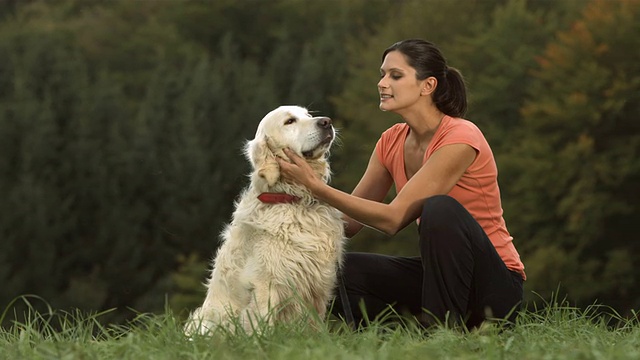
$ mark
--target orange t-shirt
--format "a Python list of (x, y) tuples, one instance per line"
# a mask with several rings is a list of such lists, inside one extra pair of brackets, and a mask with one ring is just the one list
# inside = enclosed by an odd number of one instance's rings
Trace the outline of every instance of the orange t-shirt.
[[(432, 154), (443, 146), (453, 144), (467, 144), (476, 150), (477, 154), (476, 158), (453, 188), (448, 195), (454, 198), (464, 206), (482, 227), (509, 270), (518, 272), (526, 279), (523, 264), (518, 253), (513, 244), (513, 239), (507, 229), (503, 216), (503, 212), (497, 178), (498, 173), (493, 154), (490, 147), (482, 133), (476, 125), (467, 120), (445, 116), (430, 143), (424, 156), (423, 165)], [(406, 123), (400, 123), (393, 126), (384, 132), (376, 145), (375, 151), (379, 160), (387, 169), (393, 178), (398, 194), (408, 181), (405, 170), (404, 161), (404, 144), (410, 129)]]

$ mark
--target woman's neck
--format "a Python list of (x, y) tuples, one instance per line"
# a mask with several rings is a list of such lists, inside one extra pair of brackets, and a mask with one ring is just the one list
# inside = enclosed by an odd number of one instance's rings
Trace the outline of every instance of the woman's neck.
[(425, 109), (422, 111), (418, 111), (408, 114), (403, 115), (403, 118), (410, 128), (410, 135), (416, 143), (423, 143), (428, 144), (440, 125), (445, 115), (435, 107), (431, 109)]

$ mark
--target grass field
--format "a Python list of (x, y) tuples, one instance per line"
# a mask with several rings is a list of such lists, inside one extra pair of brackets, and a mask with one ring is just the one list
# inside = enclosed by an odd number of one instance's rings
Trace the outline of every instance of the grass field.
[(319, 330), (314, 330), (304, 322), (297, 324), (264, 329), (261, 335), (250, 335), (220, 330), (207, 337), (186, 338), (182, 333), (182, 324), (168, 311), (164, 314), (142, 314), (125, 326), (106, 326), (100, 323), (100, 314), (86, 314), (51, 311), (45, 314), (31, 312), (25, 321), (0, 330), (0, 359), (272, 359), (543, 359), (640, 359), (640, 326), (637, 321), (622, 319), (605, 307), (595, 306), (582, 310), (560, 303), (548, 303), (543, 308), (522, 312), (515, 327), (503, 328), (495, 324), (470, 332), (441, 328), (426, 333), (412, 326), (393, 326), (374, 321), (366, 329), (355, 332), (348, 330), (344, 324), (334, 322)]

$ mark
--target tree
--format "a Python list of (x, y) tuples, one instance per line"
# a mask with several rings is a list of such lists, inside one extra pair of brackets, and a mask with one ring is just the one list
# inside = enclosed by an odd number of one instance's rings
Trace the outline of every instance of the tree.
[[(245, 141), (252, 138), (261, 117), (286, 100), (322, 104), (322, 111), (332, 112), (326, 94), (338, 92), (343, 79), (329, 76), (320, 54), (330, 50), (336, 67), (331, 74), (341, 74), (346, 64), (339, 62), (347, 32), (355, 24), (370, 24), (373, 20), (351, 15), (380, 8), (358, 0), (344, 9), (344, 15), (327, 21), (309, 16), (305, 22), (286, 22), (290, 15), (333, 12), (332, 4), (285, 0), (246, 12), (238, 2), (134, 3), (128, 1), (88, 2), (70, 0), (52, 3), (35, 2), (16, 7), (0, 26), (0, 149), (0, 187), (4, 200), (0, 204), (0, 278), (6, 291), (0, 294), (0, 307), (8, 303), (16, 296), (32, 292), (41, 296), (55, 308), (91, 310), (115, 309), (104, 321), (121, 321), (134, 314), (127, 307), (142, 311), (162, 311), (166, 293), (179, 287), (188, 295), (203, 278), (184, 281), (183, 268), (192, 274), (202, 272), (218, 245), (217, 235), (231, 214), (234, 199), (244, 185), (249, 165), (242, 154)], [(226, 24), (222, 31), (209, 32), (211, 24)], [(199, 13), (208, 21), (192, 22)], [(247, 24), (256, 25), (245, 33)]]
[(553, 34), (564, 22), (558, 18), (554, 10), (533, 10), (526, 0), (512, 0), (500, 6), (496, 6), (486, 27), (477, 32), (458, 40), (458, 46), (453, 48), (449, 57), (462, 71), (468, 86), (469, 110), (467, 117), (482, 129), (498, 159), (511, 138), (510, 134), (519, 127), (521, 120), (520, 110), (527, 96), (527, 92), (533, 79), (531, 73), (536, 64), (536, 57), (540, 54)]
[[(233, 62), (236, 55), (223, 51), (221, 63), (210, 69), (211, 62), (201, 48), (182, 43), (151, 21), (126, 41), (119, 41), (115, 52), (139, 41), (151, 46), (152, 51), (128, 58), (129, 66), (121, 67), (122, 55), (111, 54), (109, 46), (94, 48), (103, 34), (99, 31), (80, 32), (86, 24), (82, 18), (65, 21), (77, 11), (66, 2), (58, 8), (37, 3), (20, 11), (14, 21), (3, 24), (0, 39), (0, 52), (5, 55), (0, 66), (0, 81), (6, 85), (0, 95), (0, 137), (6, 141), (0, 169), (3, 200), (0, 209), (3, 263), (0, 275), (6, 291), (0, 295), (0, 304), (5, 305), (15, 296), (31, 293), (40, 295), (56, 308), (76, 307), (86, 310), (117, 308), (110, 320), (120, 320), (133, 314), (125, 309), (128, 305), (143, 311), (162, 309), (170, 271), (176, 267), (179, 253), (215, 248), (215, 234), (232, 206), (234, 195), (242, 182), (231, 182), (220, 174), (241, 175), (244, 168), (226, 161), (241, 154), (247, 119), (258, 118), (265, 106), (261, 101), (252, 101), (258, 108), (245, 105), (235, 111), (235, 117), (210, 104), (212, 99), (232, 103), (240, 94), (259, 97), (270, 104), (275, 103), (263, 86), (247, 86), (256, 78), (256, 65), (237, 66), (234, 78), (222, 79), (219, 74), (228, 74), (229, 56)], [(108, 11), (100, 7), (93, 9), (107, 19), (111, 17)], [(242, 88), (230, 93), (224, 81)], [(121, 22), (121, 26), (137, 27), (141, 24)], [(230, 126), (219, 127), (222, 120), (231, 120)], [(210, 155), (216, 147), (221, 159)], [(99, 37), (95, 42), (86, 40), (92, 35)], [(105, 54), (98, 62), (92, 55)]]
[(512, 174), (519, 174), (512, 188), (512, 209), (519, 209), (512, 228), (528, 241), (526, 263), (531, 282), (529, 287), (541, 291), (553, 291), (560, 282), (565, 291), (581, 305), (597, 300), (626, 310), (638, 305), (632, 294), (639, 280), (633, 269), (638, 265), (632, 254), (638, 250), (635, 238), (634, 220), (639, 216), (637, 184), (640, 177), (640, 127), (635, 117), (640, 109), (640, 66), (638, 62), (640, 24), (636, 21), (640, 8), (639, 1), (595, 1), (589, 3), (571, 29), (557, 33), (557, 40), (550, 43), (538, 61), (539, 67), (534, 74), (535, 80), (523, 109), (523, 125), (509, 162)]

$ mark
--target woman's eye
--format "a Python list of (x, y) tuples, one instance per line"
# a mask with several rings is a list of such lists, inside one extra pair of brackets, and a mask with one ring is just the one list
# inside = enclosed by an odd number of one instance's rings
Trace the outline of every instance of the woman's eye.
[(402, 76), (400, 75), (392, 75), (391, 78), (395, 80), (398, 80), (402, 78)]
[(296, 118), (292, 118), (294, 117), (290, 118), (285, 121), (285, 125), (289, 125), (292, 124), (296, 122)]

